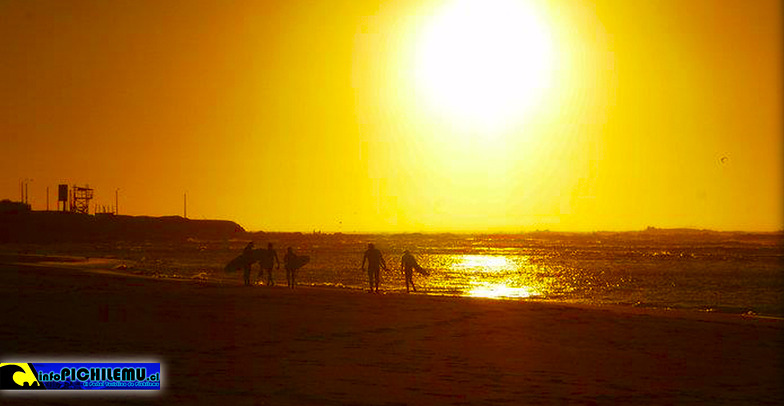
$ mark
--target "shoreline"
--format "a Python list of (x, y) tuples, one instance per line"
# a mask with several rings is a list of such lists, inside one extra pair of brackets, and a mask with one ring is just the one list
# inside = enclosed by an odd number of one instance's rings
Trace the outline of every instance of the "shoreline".
[[(698, 315), (718, 315), (739, 316), (743, 318), (754, 319), (784, 321), (784, 315), (748, 313), (750, 312), (727, 312), (685, 308), (653, 306), (619, 303), (593, 303), (552, 299), (505, 297), (483, 297), (466, 295), (419, 292), (410, 294), (397, 290), (382, 290), (381, 295), (394, 295), (423, 296), (495, 301), (517, 303), (540, 303), (590, 309), (605, 310), (612, 310), (634, 314), (668, 315), (679, 315), (683, 317)], [(184, 283), (191, 283), (221, 287), (244, 287), (239, 279), (234, 283), (224, 283), (224, 280), (209, 277), (201, 278), (197, 275), (190, 277), (182, 277), (160, 276), (129, 272), (101, 267), (106, 264), (122, 263), (124, 261), (107, 258), (92, 258), (80, 261), (77, 257), (42, 255), (44, 256), (26, 255), (40, 259), (20, 262), (7, 262), (0, 255), (0, 269), (5, 266), (37, 267), (42, 268), (83, 272), (102, 275)], [(298, 285), (296, 290), (305, 289), (317, 291), (337, 291), (351, 293), (368, 293), (364, 288), (343, 287), (323, 285)], [(288, 290), (285, 285), (268, 286), (255, 284), (250, 288), (267, 289), (281, 289)]]
[[(566, 237), (543, 235), (540, 239), (522, 235), (485, 237), (479, 236), (446, 236), (436, 239), (431, 236), (351, 236), (275, 234), (263, 238), (279, 247), (293, 246), (298, 253), (311, 255), (312, 262), (297, 274), (301, 286), (315, 286), (363, 291), (367, 286), (367, 276), (359, 270), (360, 258), (369, 240), (384, 246), (385, 257), (394, 261), (405, 248), (418, 247), (421, 265), (433, 271), (428, 278), (415, 277), (419, 290), (432, 295), (496, 297), (501, 300), (544, 301), (660, 309), (686, 309), (695, 312), (762, 315), (769, 317), (784, 317), (781, 278), (781, 238), (757, 235), (737, 236), (722, 234), (710, 237), (698, 233), (663, 239), (626, 233), (618, 236)], [(238, 241), (189, 240), (163, 243), (118, 241), (95, 244), (14, 244), (1, 246), (0, 254), (77, 255), (81, 257), (104, 257), (124, 261), (125, 268), (119, 272), (185, 279), (193, 277), (216, 280), (225, 285), (241, 279), (243, 275), (223, 273), (224, 265), (238, 255), (247, 242)], [(403, 275), (393, 268), (382, 274), (382, 286), (395, 293), (406, 292)], [(285, 280), (282, 268), (273, 274), (279, 285)]]
[[(292, 290), (283, 285), (268, 286), (262, 285), (244, 286), (240, 280), (224, 284), (222, 280), (205, 278), (157, 276), (98, 267), (82, 267), (82, 263), (74, 261), (73, 266), (47, 260), (33, 263), (13, 263), (0, 261), (0, 273), (12, 268), (22, 268), (53, 276), (49, 271), (68, 272), (75, 274), (82, 274), (110, 277), (121, 279), (139, 279), (164, 284), (169, 283), (191, 285), (191, 287), (206, 288), (238, 289), (244, 291), (276, 292), (272, 294), (305, 291), (311, 293), (319, 292), (343, 294), (358, 294), (364, 297), (394, 296), (405, 297), (436, 298), (440, 299), (474, 301), (481, 303), (528, 304), (570, 308), (591, 311), (605, 311), (622, 314), (658, 316), (700, 320), (705, 319), (744, 320), (769, 320), (773, 322), (784, 322), (784, 317), (743, 313), (735, 313), (681, 308), (646, 306), (636, 306), (632, 304), (589, 303), (549, 299), (505, 297), (481, 297), (475, 296), (425, 293), (417, 292), (408, 294), (395, 290), (381, 290), (380, 294), (368, 294), (367, 289), (344, 287), (313, 285), (299, 285)], [(109, 263), (105, 258), (93, 258), (100, 260), (91, 264), (98, 265)]]
[[(39, 255), (27, 255), (17, 255), (26, 259), (20, 262), (7, 262), (9, 255), (0, 255), (0, 270), (4, 266), (14, 266), (35, 267), (84, 272), (96, 274), (145, 279), (161, 281), (187, 282), (222, 287), (242, 286), (238, 271), (236, 283), (215, 278), (192, 276), (173, 277), (171, 276), (128, 272), (111, 268), (103, 268), (105, 264), (118, 265), (125, 261), (108, 258), (100, 258), (78, 259), (83, 257)], [(486, 297), (444, 293), (418, 292), (409, 294), (399, 290), (382, 290), (382, 295), (395, 295), (422, 296), (484, 300), (517, 303), (541, 303), (591, 309), (611, 309), (637, 314), (693, 314), (738, 316), (746, 318), (784, 321), (784, 315), (772, 314), (760, 314), (752, 312), (732, 312), (716, 310), (707, 310), (692, 308), (682, 308), (666, 306), (640, 305), (629, 303), (594, 303), (583, 301), (573, 301), (541, 298), (495, 297)], [(318, 291), (329, 291), (333, 290), (354, 293), (368, 293), (366, 288), (344, 287), (329, 285), (298, 285), (296, 290), (305, 289), (310, 289)], [(288, 290), (284, 284), (278, 284), (272, 287), (255, 283), (252, 288), (269, 289), (281, 289)]]

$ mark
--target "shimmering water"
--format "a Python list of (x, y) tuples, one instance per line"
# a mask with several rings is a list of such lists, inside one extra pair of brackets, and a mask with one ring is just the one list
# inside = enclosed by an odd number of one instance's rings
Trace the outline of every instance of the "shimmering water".
[[(520, 300), (551, 300), (573, 302), (615, 304), (741, 313), (749, 312), (780, 316), (784, 315), (784, 240), (781, 233), (761, 234), (655, 230), (643, 232), (570, 234), (544, 232), (515, 235), (336, 235), (268, 234), (254, 238), (258, 248), (273, 242), (281, 259), (287, 246), (292, 246), (297, 254), (311, 255), (311, 262), (298, 273), (298, 284), (356, 289), (367, 289), (367, 275), (359, 269), (367, 242), (373, 242), (382, 252), (389, 266), (387, 271), (382, 271), (382, 290), (392, 293), (406, 292), (399, 259), (405, 249), (411, 250), (421, 265), (431, 272), (429, 277), (414, 274), (419, 293), (487, 297)], [(181, 244), (109, 244), (86, 247), (55, 247), (65, 253), (88, 250), (95, 256), (112, 256), (127, 262), (129, 272), (171, 277), (212, 279), (225, 283), (240, 283), (241, 275), (224, 273), (223, 265), (242, 251), (246, 241), (189, 241)], [(285, 284), (285, 273), (281, 270), (275, 274), (278, 284)]]

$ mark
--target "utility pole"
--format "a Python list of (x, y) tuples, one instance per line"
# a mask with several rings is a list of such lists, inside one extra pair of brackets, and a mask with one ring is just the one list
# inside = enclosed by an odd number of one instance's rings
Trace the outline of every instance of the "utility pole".
[(184, 206), (184, 218), (187, 218), (187, 193), (184, 193), (183, 198), (185, 199), (183, 200)]
[(119, 215), (118, 195), (118, 193), (119, 189), (116, 189), (115, 192), (115, 215)]
[(49, 188), (47, 185), (46, 190), (46, 210), (48, 213), (49, 209)]
[(25, 204), (29, 204), (29, 194), (28, 183), (33, 181), (34, 180), (30, 178), (26, 178), (23, 180), (22, 187), (22, 202)]

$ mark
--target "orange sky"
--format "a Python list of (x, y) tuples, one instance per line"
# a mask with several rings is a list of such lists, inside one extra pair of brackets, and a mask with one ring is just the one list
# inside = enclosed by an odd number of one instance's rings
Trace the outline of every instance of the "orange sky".
[[(536, 53), (520, 53), (518, 71), (539, 90), (530, 94), (482, 93), (483, 83), (516, 83), (487, 50), (502, 49), (503, 59), (517, 54), (526, 39), (495, 43), (492, 27), (507, 24), (511, 19), (472, 8), (456, 31), (441, 33), (446, 42), (426, 42), (454, 14), (454, 2), (434, 1), (41, 1), (0, 1), (0, 199), (20, 200), (20, 181), (27, 179), (33, 209), (45, 209), (47, 185), (53, 208), (57, 183), (94, 186), (97, 204), (112, 205), (118, 188), (121, 215), (182, 215), (183, 193), (188, 193), (188, 217), (230, 219), (253, 231), (420, 231), (631, 230), (648, 226), (712, 228), (722, 230), (777, 230), (782, 228), (782, 6), (780, 1), (522, 1), (534, 20), (511, 17), (513, 21), (536, 21), (547, 40), (546, 80), (526, 71), (536, 63)], [(432, 56), (452, 46), (461, 63), (434, 64)], [(438, 81), (441, 72), (452, 82), (446, 81), (449, 95), (434, 95), (429, 82)], [(462, 74), (461, 66), (478, 62), (479, 77)], [(432, 76), (416, 76), (423, 65)], [(473, 110), (485, 108), (485, 115), (474, 117)], [(464, 110), (448, 110), (456, 103)], [(450, 37), (465, 43), (449, 44)]]

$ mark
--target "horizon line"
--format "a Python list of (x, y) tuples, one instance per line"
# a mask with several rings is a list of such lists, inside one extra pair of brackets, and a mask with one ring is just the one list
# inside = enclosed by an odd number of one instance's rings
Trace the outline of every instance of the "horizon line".
[[(735, 233), (784, 233), (784, 227), (775, 230), (725, 229), (702, 228), (693, 226), (681, 226), (669, 227), (649, 226), (637, 229), (606, 229), (584, 230), (533, 229), (524, 230), (496, 229), (445, 229), (426, 231), (392, 231), (368, 230), (364, 231), (358, 230), (344, 231), (334, 230), (312, 229), (311, 231), (297, 230), (286, 231), (282, 230), (269, 231), (265, 230), (249, 230), (238, 221), (228, 219), (192, 218), (183, 216), (179, 214), (165, 215), (125, 214), (103, 213), (86, 214), (92, 216), (97, 214), (133, 217), (149, 217), (156, 218), (179, 217), (187, 220), (204, 221), (230, 221), (243, 228), (245, 233), (270, 233), (331, 234), (379, 234), (383, 235), (404, 234), (491, 234), (506, 235), (547, 232), (556, 233), (588, 234), (595, 233), (622, 233), (652, 231), (681, 231), (704, 232)], [(30, 212), (71, 213), (67, 211), (53, 210), (38, 210), (30, 209)], [(22, 202), (18, 202), (8, 199), (3, 199), (11, 202), (25, 204)]]

